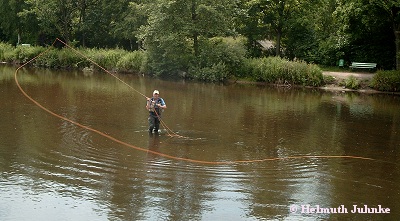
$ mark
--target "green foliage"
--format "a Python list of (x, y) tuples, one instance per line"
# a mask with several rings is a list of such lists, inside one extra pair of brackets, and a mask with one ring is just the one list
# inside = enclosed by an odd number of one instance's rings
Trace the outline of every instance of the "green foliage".
[(189, 68), (191, 61), (195, 59), (191, 49), (191, 44), (186, 40), (182, 39), (182, 36), (175, 34), (169, 34), (168, 36), (166, 35), (162, 38), (147, 45), (148, 63), (151, 72), (157, 76), (164, 77), (176, 77), (178, 73), (182, 71), (186, 72)]
[[(104, 49), (77, 49), (77, 52), (68, 48), (57, 49), (52, 47), (47, 49), (43, 47), (35, 46), (19, 46), (15, 48), (8, 44), (0, 43), (0, 60), (2, 61), (20, 63), (24, 63), (36, 57), (32, 64), (36, 66), (51, 68), (61, 68), (66, 69), (91, 67), (92, 68), (98, 68), (80, 54), (84, 55), (101, 66), (109, 70), (118, 70), (128, 72), (142, 73), (147, 72), (147, 53), (143, 51), (138, 51), (130, 52), (119, 49), (106, 50)], [(37, 58), (37, 56), (43, 52), (45, 52), (46, 49), (47, 51)]]
[(132, 72), (143, 73), (147, 72), (147, 59), (146, 52), (142, 51), (133, 51), (135, 52), (131, 52), (127, 53), (117, 62), (116, 67), (119, 71), (128, 71)]
[(195, 79), (204, 81), (217, 82), (221, 82), (225, 80), (226, 80), (229, 75), (229, 71), (227, 67), (224, 63), (220, 62), (221, 63), (215, 63), (208, 67), (194, 67), (189, 70), (190, 76)]
[(14, 52), (15, 54), (15, 58), (16, 62), (20, 63), (24, 63), (34, 58), (41, 53), (45, 51), (45, 48), (43, 47), (29, 46), (17, 46)]
[(0, 43), (0, 61), (8, 62), (12, 62), (10, 61), (14, 60), (14, 50), (15, 48), (10, 44), (5, 43), (1, 42)]
[(117, 23), (112, 31), (113, 35), (121, 39), (129, 39), (131, 47), (128, 49), (132, 50), (138, 48), (138, 45), (133, 45), (132, 42), (137, 40), (136, 35), (140, 34), (139, 30), (141, 26), (146, 25), (148, 16), (147, 11), (148, 5), (140, 3), (136, 2), (130, 1), (126, 11), (121, 13), (121, 22)]
[(22, 12), (28, 9), (27, 4), (25, 0), (0, 0), (0, 38), (4, 33), (5, 38), (0, 40), (6, 41), (15, 45), (23, 43), (33, 43), (33, 41), (37, 36), (38, 27), (36, 17), (28, 15), (24, 16), (20, 16)]
[(205, 39), (201, 42), (200, 47), (199, 54), (196, 59), (189, 72), (189, 76), (196, 79), (200, 79), (210, 81), (222, 81), (227, 79), (231, 75), (239, 76), (243, 73), (240, 70), (243, 64), (246, 55), (246, 51), (243, 38), (222, 38), (218, 37), (218, 38)]
[(73, 34), (73, 30), (78, 20), (79, 19), (74, 19), (76, 14), (75, 13), (79, 4), (76, 4), (76, 1), (72, 0), (56, 1), (58, 0), (26, 0), (27, 4), (29, 5), (29, 9), (24, 11), (21, 15), (25, 16), (29, 14), (34, 14), (36, 17), (42, 30), (43, 30), (47, 33), (55, 33), (62, 36), (68, 43), (71, 39)]
[(234, 33), (234, 25), (232, 20), (236, 2), (233, 0), (228, 0), (212, 1), (204, 0), (186, 1), (182, 0), (172, 1), (164, 1), (158, 0), (147, 4), (150, 4), (147, 25), (142, 27), (137, 37), (139, 39), (144, 39), (144, 47), (148, 52), (149, 65), (156, 76), (178, 76), (180, 72), (187, 72), (193, 64), (199, 68), (193, 68), (197, 70), (207, 67), (210, 67), (215, 64), (202, 65), (198, 66), (196, 61), (201, 52), (201, 41), (217, 36), (222, 36)]
[[(152, 73), (158, 76), (181, 76), (210, 81), (221, 81), (233, 76), (244, 78), (250, 73), (255, 80), (273, 83), (285, 82), (303, 85), (319, 85), (330, 80), (320, 78), (320, 69), (305, 62), (333, 66), (340, 59), (345, 59), (345, 65), (353, 61), (378, 63), (378, 69), (391, 69), (400, 66), (400, 55), (396, 63), (396, 38), (400, 30), (400, 6), (397, 0), (380, 1), (374, 0), (321, 0), (315, 1), (295, 0), (279, 1), (257, 0), (252, 1), (222, 0), (218, 1), (200, 0), (185, 1), (145, 0), (130, 1), (124, 0), (88, 0), (82, 1), (62, 0), (0, 0), (0, 41), (49, 45), (57, 36), (68, 43), (83, 47), (145, 49), (140, 52), (130, 52), (119, 49), (108, 50), (102, 49), (79, 49), (99, 65), (111, 70), (128, 71)], [(69, 50), (52, 48), (46, 54), (35, 61), (34, 65), (59, 68), (81, 68), (91, 66), (90, 62)], [(41, 47), (16, 47), (0, 42), (0, 61), (26, 62), (46, 49)], [(248, 54), (255, 57), (265, 55), (266, 51), (261, 51), (257, 40), (264, 40), (271, 39), (278, 49), (281, 38), (282, 50), (271, 54), (280, 54), (289, 60), (270, 58), (247, 60)], [(375, 87), (384, 88), (390, 82), (380, 82), (378, 78)], [(358, 87), (354, 79), (347, 82), (350, 88)], [(238, 38), (237, 31), (247, 38)], [(296, 59), (304, 62), (288, 62)]]
[(80, 43), (84, 47), (113, 48), (117, 47), (127, 49), (134, 50), (136, 39), (134, 39), (133, 32), (137, 27), (123, 21), (128, 17), (134, 17), (138, 16), (137, 13), (129, 11), (129, 0), (79, 0), (80, 4), (76, 4), (78, 5), (74, 22), (79, 21), (73, 25), (73, 32), (75, 37)]
[[(251, 27), (255, 28), (257, 31), (246, 29), (241, 29), (242, 33), (250, 39), (257, 38), (257, 35), (264, 38), (268, 35), (275, 41), (275, 55), (281, 56), (282, 50), (281, 46), (282, 38), (286, 37), (287, 32), (292, 26), (292, 19), (296, 17), (297, 12), (306, 1), (298, 0), (273, 1), (267, 0), (259, 0), (255, 1), (249, 1), (245, 6), (245, 10), (247, 10), (249, 19), (245, 17), (244, 22), (249, 22)], [(256, 32), (261, 32), (261, 35), (260, 35)], [(257, 40), (263, 40), (262, 38)]]
[(397, 1), (391, 0), (386, 1), (346, 0), (339, 0), (334, 14), (340, 25), (338, 25), (338, 32), (341, 37), (341, 42), (347, 42), (340, 48), (344, 53), (344, 57), (347, 62), (373, 62), (378, 64), (380, 69), (394, 69), (396, 60), (395, 32), (399, 32), (400, 24), (399, 16), (400, 14), (400, 8)]
[(60, 67), (58, 60), (58, 56), (59, 50), (55, 49), (56, 48), (51, 48), (44, 54), (36, 59), (34, 65), (37, 66), (42, 67), (55, 68)]
[(86, 67), (89, 63), (81, 56), (76, 53), (70, 49), (66, 48), (60, 49), (52, 48), (49, 50), (44, 54), (36, 59), (34, 64), (37, 66), (52, 68), (62, 68), (66, 69), (77, 68), (81, 68)]
[(399, 92), (400, 90), (400, 71), (385, 71), (379, 70), (374, 76), (371, 82), (371, 87), (377, 90), (384, 91)]
[[(102, 67), (108, 70), (110, 70), (115, 69), (116, 65), (121, 58), (126, 55), (127, 51), (120, 49), (109, 49), (111, 50), (103, 49), (87, 49), (82, 52), (93, 61)], [(99, 67), (95, 67), (93, 68), (97, 68)]]
[(308, 86), (320, 86), (324, 83), (321, 69), (317, 66), (312, 64), (308, 64), (304, 62), (294, 62), (284, 59), (277, 57), (268, 57), (266, 58), (252, 59), (248, 59), (246, 63), (245, 68), (246, 72), (251, 73), (252, 78), (257, 81), (260, 81), (270, 83), (287, 83)]
[(324, 76), (324, 83), (327, 84), (334, 84), (336, 82), (336, 78), (332, 76), (328, 75), (326, 76)]
[(87, 67), (89, 63), (86, 59), (76, 53), (70, 49), (68, 48), (64, 48), (61, 50), (59, 50), (58, 57), (59, 66), (65, 68), (75, 68), (79, 67), (80, 68)]
[(345, 87), (346, 88), (356, 90), (360, 88), (361, 86), (360, 82), (359, 81), (356, 77), (352, 76), (349, 76), (349, 77), (345, 79), (341, 82), (338, 84)]

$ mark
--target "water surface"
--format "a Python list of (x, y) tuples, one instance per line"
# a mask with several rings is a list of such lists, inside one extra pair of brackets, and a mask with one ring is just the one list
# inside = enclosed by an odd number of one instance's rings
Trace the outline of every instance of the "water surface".
[[(134, 146), (176, 157), (225, 164), (197, 163), (173, 159), (123, 145), (91, 131), (55, 117), (44, 111), (22, 95), (14, 80), (15, 67), (0, 65), (0, 121), (0, 220), (69, 220), (299, 220), (351, 219), (356, 220), (400, 220), (400, 154), (400, 97), (380, 94), (371, 95), (343, 92), (327, 92), (311, 89), (293, 89), (248, 85), (220, 85), (178, 81), (164, 81), (133, 75), (117, 75), (134, 89), (149, 96), (157, 88), (169, 107), (163, 114), (163, 120), (170, 129), (185, 138), (169, 137), (164, 127), (159, 136), (149, 136), (147, 129), (147, 115), (144, 97), (114, 78), (104, 73), (63, 72), (40, 69), (22, 69), (18, 78), (24, 90), (35, 100), (53, 112)], [(369, 214), (351, 213), (353, 205), (390, 208), (390, 214)], [(280, 159), (293, 156), (354, 156), (374, 159), (340, 158), (300, 158), (257, 162), (235, 163), (231, 162), (276, 158)], [(304, 210), (308, 204), (313, 208), (347, 208), (347, 213), (314, 213)]]

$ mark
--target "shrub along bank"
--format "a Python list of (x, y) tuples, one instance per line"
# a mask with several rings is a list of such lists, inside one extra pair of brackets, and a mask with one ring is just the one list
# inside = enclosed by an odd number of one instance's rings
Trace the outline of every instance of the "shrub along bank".
[[(247, 59), (238, 57), (242, 52), (238, 53), (232, 52), (226, 53), (227, 49), (225, 49), (223, 54), (227, 54), (222, 61), (216, 63), (210, 63), (205, 60), (188, 69), (189, 74), (181, 77), (187, 77), (198, 80), (207, 81), (223, 81), (231, 77), (241, 78), (259, 82), (264, 82), (274, 84), (286, 84), (318, 87), (327, 83), (322, 74), (322, 70), (316, 65), (291, 61), (277, 57), (255, 58), (251, 58)], [(41, 67), (69, 69), (99, 69), (97, 66), (72, 50), (67, 48), (62, 49), (33, 46), (19, 46), (15, 47), (9, 44), (0, 42), (0, 61), (19, 64), (24, 63), (34, 58), (48, 49), (48, 51), (33, 61), (32, 65)], [(108, 70), (123, 72), (150, 74), (150, 71), (147, 53), (144, 51), (135, 51), (131, 52), (120, 49), (86, 49), (77, 49), (85, 56)], [(378, 71), (371, 82), (370, 87), (377, 90), (396, 92), (400, 91), (400, 71)], [(208, 57), (215, 62), (216, 58), (222, 56), (217, 54), (213, 57), (209, 53)], [(198, 66), (200, 63), (204, 67)]]
[(106, 49), (78, 49), (80, 53), (86, 56), (86, 58), (70, 49), (66, 48), (61, 49), (51, 48), (45, 53), (38, 57), (37, 56), (48, 49), (43, 47), (23, 46), (14, 47), (0, 42), (0, 61), (11, 63), (20, 64), (27, 62), (36, 57), (37, 57), (32, 63), (33, 66), (52, 68), (72, 69), (77, 68), (81, 69), (85, 68), (94, 69), (100, 69), (98, 67), (88, 60), (89, 59), (105, 69), (110, 70), (124, 72), (129, 72), (142, 73), (146, 72), (146, 53), (143, 51), (137, 51), (129, 52), (124, 50), (118, 49), (104, 50)]
[(256, 81), (261, 82), (265, 82), (275, 84), (288, 84), (308, 86), (314, 86), (316, 87), (324, 85), (324, 79), (322, 74), (322, 70), (316, 65), (310, 64), (303, 62), (295, 62), (284, 59), (277, 57), (267, 57), (265, 58), (248, 59), (244, 66), (244, 73), (249, 73), (251, 78)]
[(396, 92), (400, 92), (400, 71), (396, 70), (397, 71), (393, 70), (394, 71), (378, 71), (373, 78), (371, 83), (370, 86), (375, 89), (381, 91)]

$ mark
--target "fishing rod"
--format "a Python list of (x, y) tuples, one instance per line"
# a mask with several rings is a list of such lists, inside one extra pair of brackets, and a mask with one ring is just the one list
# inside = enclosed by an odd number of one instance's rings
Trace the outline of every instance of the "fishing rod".
[[(330, 155), (326, 156), (318, 155), (319, 156), (306, 155), (279, 157), (259, 159), (240, 160), (226, 161), (210, 161), (179, 157), (143, 148), (130, 144), (114, 137), (89, 126), (84, 125), (54, 112), (50, 110), (41, 104), (29, 95), (22, 87), (18, 79), (19, 70), (25, 66), (33, 62), (33, 61), (47, 53), (55, 43), (57, 41), (61, 42), (67, 47), (71, 49), (75, 52), (88, 60), (100, 68), (107, 73), (114, 77), (127, 86), (147, 99), (150, 99), (139, 91), (135, 89), (117, 76), (113, 74), (80, 52), (59, 39), (57, 38), (50, 47), (30, 60), (23, 64), (17, 68), (14, 74), (14, 79), (17, 86), (20, 91), (23, 95), (37, 106), (46, 112), (55, 117), (68, 122), (89, 131), (91, 131), (113, 141), (122, 145), (128, 147), (135, 149), (139, 151), (150, 153), (163, 157), (170, 159), (175, 160), (193, 163), (211, 165), (228, 165), (235, 164), (256, 163), (270, 161), (277, 161), (295, 159), (307, 159), (330, 158), (334, 158), (366, 160), (379, 162), (393, 163), (374, 159), (366, 157), (345, 155)], [(170, 130), (166, 124), (160, 120), (167, 130)], [(183, 137), (175, 133), (171, 133), (179, 137)], [(157, 114), (158, 118), (160, 116)]]
[[(134, 88), (130, 85), (114, 74), (109, 71), (105, 68), (100, 65), (78, 50), (74, 48), (58, 38), (57, 37), (55, 41), (59, 41), (60, 42), (64, 45), (72, 50), (77, 54), (81, 56), (89, 61), (95, 65), (108, 74), (115, 78), (122, 83), (145, 98), (147, 101), (151, 99), (144, 94)], [(186, 138), (186, 137), (179, 135), (174, 132), (170, 129), (157, 113), (156, 112), (158, 119), (159, 119), (161, 124), (166, 130), (169, 136), (171, 136), (181, 138)], [(55, 42), (53, 42), (52, 46), (53, 46)]]

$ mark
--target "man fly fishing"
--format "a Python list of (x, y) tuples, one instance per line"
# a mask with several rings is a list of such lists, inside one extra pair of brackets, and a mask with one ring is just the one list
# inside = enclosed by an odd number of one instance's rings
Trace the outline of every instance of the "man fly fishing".
[(146, 108), (149, 112), (149, 119), (148, 117), (149, 124), (149, 133), (153, 133), (153, 129), (155, 133), (158, 133), (160, 123), (160, 119), (162, 111), (167, 108), (167, 107), (164, 101), (160, 96), (159, 98), (159, 92), (158, 90), (154, 90), (152, 98), (148, 98), (146, 104)]

